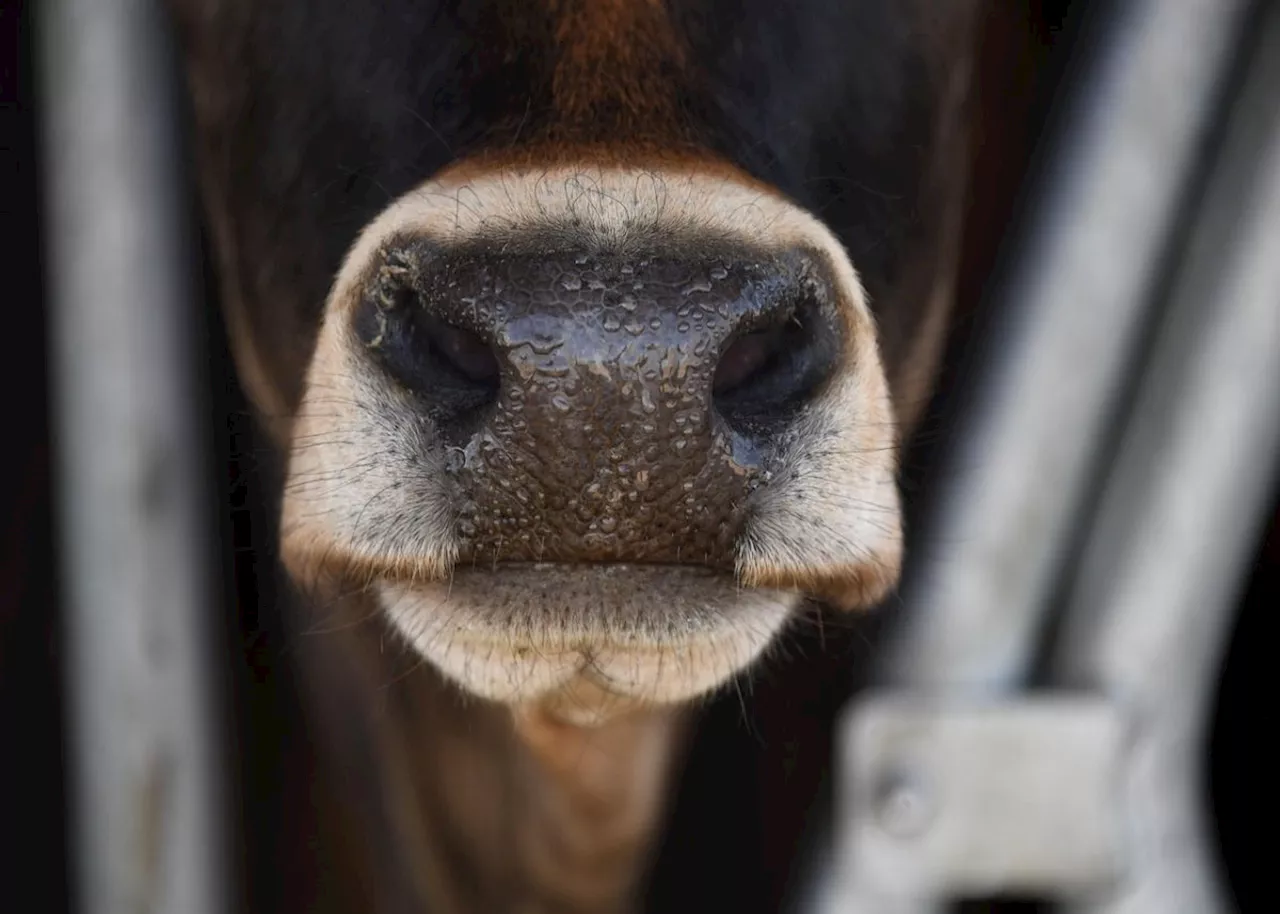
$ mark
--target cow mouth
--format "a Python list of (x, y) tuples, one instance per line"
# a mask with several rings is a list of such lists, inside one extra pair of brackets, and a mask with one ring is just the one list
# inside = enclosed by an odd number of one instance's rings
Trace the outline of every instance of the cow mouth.
[(591, 719), (622, 706), (682, 703), (714, 691), (753, 664), (775, 639), (802, 599), (796, 592), (742, 587), (730, 572), (697, 565), (519, 563), (456, 568), (448, 580), (423, 582), (386, 578), (375, 586), (382, 608), (396, 629), (416, 651), (467, 692), (510, 705), (525, 704), (566, 697)]

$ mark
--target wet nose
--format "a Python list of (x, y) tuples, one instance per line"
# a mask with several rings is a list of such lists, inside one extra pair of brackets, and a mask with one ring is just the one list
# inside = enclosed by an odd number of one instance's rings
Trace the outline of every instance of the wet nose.
[(427, 241), (394, 244), (384, 250), (355, 316), (355, 333), (384, 376), (413, 401), (456, 484), (455, 514), (464, 561), (661, 562), (732, 567), (734, 543), (754, 489), (769, 482), (773, 460), (785, 449), (788, 431), (837, 366), (843, 338), (827, 283), (815, 258), (803, 252), (757, 254), (731, 251), (696, 254), (510, 253), (443, 251)]

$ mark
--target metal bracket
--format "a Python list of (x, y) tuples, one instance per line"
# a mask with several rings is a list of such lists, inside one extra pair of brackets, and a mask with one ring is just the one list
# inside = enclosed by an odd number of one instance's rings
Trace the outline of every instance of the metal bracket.
[(846, 829), (844, 847), (837, 851), (842, 867), (867, 894), (891, 897), (979, 897), (1010, 891), (1032, 894), (1083, 893), (1112, 886), (1120, 877), (1123, 851), (1122, 813), (1123, 722), (1113, 706), (1100, 699), (1050, 697), (970, 704), (942, 703), (887, 694), (860, 700), (846, 724), (844, 752), (848, 779), (837, 801)]

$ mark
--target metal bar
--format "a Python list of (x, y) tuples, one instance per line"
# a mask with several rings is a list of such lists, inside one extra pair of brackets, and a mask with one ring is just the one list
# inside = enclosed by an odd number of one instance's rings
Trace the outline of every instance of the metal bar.
[(1280, 96), (1280, 9), (1272, 5), (1260, 22), (1256, 47), (1198, 219), (1136, 398), (1133, 421), (1127, 427), (1085, 550), (1054, 660), (1055, 683), (1105, 694), (1131, 721), (1128, 762), (1122, 776), (1132, 834), (1133, 866), (1123, 890), (1073, 908), (1083, 914), (1208, 914), (1229, 909), (1212, 863), (1212, 824), (1201, 808), (1201, 770), (1213, 693), (1230, 623), (1267, 513), (1280, 462)]
[(945, 490), (913, 557), (917, 573), (904, 582), (902, 630), (887, 654), (885, 679), (919, 688), (1001, 690), (1018, 685), (1027, 671), (1056, 579), (1116, 404), (1185, 188), (1193, 172), (1247, 5), (1243, 0), (1127, 0), (1115, 4), (1090, 69), (1057, 132), (1057, 147), (1014, 271), (1007, 277), (995, 306), (1003, 321), (1001, 334), (988, 342), (971, 409), (950, 424), (960, 431), (944, 464)]
[(227, 910), (228, 887), (215, 723), (211, 551), (203, 498), (206, 481), (197, 432), (199, 403), (193, 368), (199, 364), (186, 273), (190, 264), (179, 206), (178, 153), (169, 106), (174, 75), (166, 68), (160, 12), (147, 0), (49, 0), (39, 6), (40, 70), (45, 97), (46, 197), (57, 469), (65, 611), (74, 897), (79, 912), (209, 914)]
[[(1054, 136), (1055, 154), (1037, 189), (1037, 205), (1020, 245), (1018, 260), (993, 303), (1003, 322), (986, 347), (968, 406), (948, 424), (959, 431), (941, 465), (944, 490), (923, 532), (903, 594), (904, 616), (880, 673), (881, 684), (913, 694), (918, 705), (971, 712), (999, 707), (1017, 717), (1017, 694), (1027, 683), (1070, 547), (1079, 532), (1138, 351), (1186, 194), (1194, 179), (1249, 6), (1244, 0), (1130, 0), (1116, 4)], [(805, 910), (917, 914), (943, 910), (945, 897), (922, 898), (907, 886), (891, 892), (854, 873), (851, 841), (876, 803), (851, 795), (860, 705), (854, 705), (844, 723), (846, 752), (838, 794), (835, 846), (820, 864), (812, 895), (800, 904)]]

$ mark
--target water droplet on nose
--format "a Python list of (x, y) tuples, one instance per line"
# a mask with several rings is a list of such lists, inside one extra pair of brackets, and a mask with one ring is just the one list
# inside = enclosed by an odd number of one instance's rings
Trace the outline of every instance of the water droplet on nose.
[(690, 325), (688, 321), (680, 321), (677, 326), (678, 331), (683, 333), (689, 331)]
[(606, 533), (612, 533), (617, 527), (617, 520), (611, 516), (603, 516), (599, 522), (599, 528)]
[(528, 343), (529, 348), (537, 355), (547, 355), (552, 353), (563, 345), (563, 340), (558, 334), (545, 331), (541, 331), (534, 334)]
[(589, 260), (589, 255), (582, 254), (575, 257), (574, 260), (575, 265), (579, 265), (579, 266), (587, 264)]
[(724, 267), (718, 266), (712, 269), (711, 268), (709, 275), (714, 279), (718, 280), (726, 278), (728, 276), (728, 272)]
[(582, 288), (582, 282), (581, 278), (575, 275), (565, 275), (560, 281), (563, 288), (569, 291), (576, 291)]
[(641, 404), (643, 411), (647, 414), (651, 414), (655, 412), (657, 408), (653, 400), (651, 390), (647, 387), (641, 388)]
[(658, 317), (654, 317), (649, 321), (649, 325), (651, 329), (656, 331), (661, 330), (662, 326), (662, 320)]
[(675, 441), (673, 445), (673, 449), (678, 452), (682, 452), (687, 446), (688, 442), (682, 439), (680, 439)]
[(709, 292), (712, 286), (710, 281), (704, 279), (692, 282), (685, 286), (681, 290), (681, 294), (687, 296), (697, 292)]
[(637, 305), (635, 298), (630, 295), (624, 295), (619, 304), (626, 312), (632, 312), (636, 309)]
[(602, 325), (605, 330), (610, 332), (617, 331), (621, 325), (617, 317), (613, 315), (607, 315), (603, 320)]
[(635, 337), (639, 335), (644, 331), (644, 326), (637, 321), (629, 321), (625, 326), (626, 331)]
[(552, 405), (557, 411), (564, 412), (570, 411), (572, 405), (570, 399), (563, 394), (556, 394), (552, 399)]
[[(526, 381), (533, 376), (536, 371), (532, 356), (523, 349), (517, 353), (513, 353), (510, 360), (520, 377)], [(521, 396), (520, 389), (514, 387), (510, 389), (510, 396)]]

